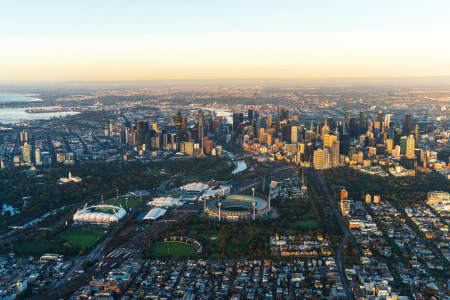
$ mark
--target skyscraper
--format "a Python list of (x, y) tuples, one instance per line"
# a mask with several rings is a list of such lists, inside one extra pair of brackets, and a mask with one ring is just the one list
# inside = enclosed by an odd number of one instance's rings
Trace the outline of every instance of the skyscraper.
[(314, 151), (313, 160), (313, 165), (315, 169), (320, 170), (328, 169), (329, 168), (329, 164), (330, 158), (329, 151), (326, 147), (325, 149), (318, 149)]
[(294, 144), (298, 142), (298, 135), (297, 137), (298, 130), (297, 126), (291, 126), (290, 129), (291, 130), (290, 141), (293, 145)]
[(38, 166), (42, 164), (41, 159), (41, 152), (40, 148), (36, 148), (35, 151), (35, 164)]
[(25, 142), (22, 149), (22, 157), (25, 162), (31, 162), (31, 146), (26, 142)]
[(376, 121), (377, 123), (378, 121), (381, 125), (383, 121), (383, 111), (381, 110), (379, 110), (377, 114)]
[(253, 110), (249, 109), (248, 112), (248, 121), (252, 122), (253, 118)]
[(145, 144), (145, 137), (148, 131), (148, 122), (146, 121), (141, 120), (137, 122), (136, 127), (136, 142), (138, 146), (143, 146), (141, 145)]
[(198, 138), (200, 143), (201, 149), (201, 154), (203, 154), (204, 148), (204, 144), (203, 146), (204, 140), (204, 116), (202, 112), (200, 110), (198, 113)]
[(406, 151), (405, 155), (407, 159), (415, 159), (415, 142), (414, 135), (410, 134), (408, 138), (407, 137), (406, 146)]
[(329, 148), (331, 148), (332, 144), (336, 141), (337, 141), (337, 136), (329, 134), (325, 134), (323, 137), (323, 146)]
[(365, 112), (361, 111), (360, 112), (360, 117), (359, 121), (360, 127), (360, 131), (361, 133), (365, 133), (365, 129), (367, 128), (366, 120), (366, 116)]
[(238, 133), (238, 129), (240, 124), (239, 121), (239, 114), (237, 113), (233, 113), (233, 124), (232, 122), (233, 127), (233, 131), (234, 133)]

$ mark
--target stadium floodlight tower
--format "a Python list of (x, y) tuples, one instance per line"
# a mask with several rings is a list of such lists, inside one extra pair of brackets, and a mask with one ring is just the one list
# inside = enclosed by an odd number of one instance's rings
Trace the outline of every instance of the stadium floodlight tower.
[(253, 210), (253, 220), (255, 220), (256, 216), (256, 201), (254, 201), (252, 202)]
[(221, 220), (221, 210), (222, 202), (220, 201), (218, 202), (219, 212), (219, 223)]

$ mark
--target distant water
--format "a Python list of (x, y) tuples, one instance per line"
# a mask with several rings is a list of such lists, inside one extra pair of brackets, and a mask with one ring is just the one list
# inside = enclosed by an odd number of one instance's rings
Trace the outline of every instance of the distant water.
[(11, 102), (27, 102), (38, 101), (42, 101), (42, 99), (38, 97), (40, 96), (39, 95), (31, 94), (27, 94), (7, 93), (0, 93), (0, 103)]
[(0, 123), (9, 124), (16, 123), (21, 121), (34, 120), (38, 120), (49, 119), (53, 117), (65, 117), (65, 116), (77, 114), (77, 112), (59, 112), (37, 113), (27, 113), (25, 110), (28, 108), (3, 108), (1, 103), (12, 102), (28, 102), (43, 101), (36, 95), (25, 94), (7, 93), (0, 93)]

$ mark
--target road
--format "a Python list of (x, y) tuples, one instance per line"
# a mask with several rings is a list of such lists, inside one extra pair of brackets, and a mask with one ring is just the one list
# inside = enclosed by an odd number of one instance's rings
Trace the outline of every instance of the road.
[(343, 262), (343, 250), (346, 242), (348, 238), (350, 238), (354, 247), (360, 251), (360, 249), (354, 237), (351, 233), (348, 227), (344, 221), (344, 219), (338, 208), (336, 199), (332, 195), (322, 175), (319, 171), (316, 171), (317, 178), (319, 179), (321, 189), (324, 193), (329, 202), (330, 206), (332, 209), (333, 213), (336, 217), (342, 232), (345, 233), (341, 240), (340, 244), (336, 253), (336, 262), (338, 270), (342, 279), (343, 284), (347, 295), (347, 299), (354, 299), (351, 287), (349, 282), (346, 277)]

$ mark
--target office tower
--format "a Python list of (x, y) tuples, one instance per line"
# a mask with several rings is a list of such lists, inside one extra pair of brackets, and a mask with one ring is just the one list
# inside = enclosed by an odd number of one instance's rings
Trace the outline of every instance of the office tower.
[(157, 133), (158, 131), (158, 126), (156, 122), (154, 123), (152, 123), (152, 130), (156, 131), (154, 132)]
[(391, 154), (393, 150), (393, 140), (391, 139), (386, 139), (385, 144), (386, 148), (386, 152), (390, 153)]
[(233, 131), (234, 133), (238, 133), (238, 129), (240, 124), (239, 121), (239, 114), (237, 113), (233, 113), (233, 124), (232, 122), (233, 127)]
[(344, 121), (345, 123), (346, 128), (349, 128), (350, 126), (350, 122), (351, 112), (350, 110), (346, 110), (345, 113)]
[(345, 189), (341, 189), (340, 196), (340, 200), (348, 199), (348, 191)]
[(41, 152), (40, 148), (36, 148), (35, 151), (35, 165), (39, 166), (40, 165), (42, 164), (41, 159)]
[(409, 114), (405, 114), (404, 118), (403, 129), (403, 133), (404, 135), (408, 135), (410, 133), (411, 127), (411, 115)]
[(330, 132), (330, 129), (328, 125), (327, 124), (326, 122), (321, 129), (321, 134), (322, 140), (324, 136)]
[(238, 117), (239, 115), (239, 124), (242, 124), (244, 121), (244, 117), (243, 113), (239, 113)]
[(386, 114), (384, 122), (384, 127), (389, 128), (390, 126), (391, 118), (392, 114)]
[(28, 141), (28, 135), (26, 131), (21, 131), (19, 135), (20, 135), (20, 142), (24, 142)]
[(167, 149), (169, 144), (169, 135), (167, 133), (163, 133), (162, 137), (163, 149)]
[(198, 113), (198, 137), (200, 144), (201, 148), (201, 152), (203, 155), (204, 145), (204, 116), (202, 112), (200, 110)]
[(248, 121), (252, 122), (252, 121), (254, 117), (254, 111), (250, 109), (248, 111), (248, 117), (247, 115)]
[(339, 149), (340, 147), (339, 142), (337, 139), (336, 142), (335, 140), (331, 146), (330, 151), (331, 168), (332, 167), (338, 167), (339, 165), (339, 160), (340, 154)]
[(179, 109), (176, 113), (175, 121), (176, 131), (177, 140), (180, 141), (181, 141), (184, 139), (184, 135), (186, 130), (186, 117), (182, 115), (181, 111)]
[(31, 162), (31, 146), (26, 142), (25, 142), (22, 149), (22, 155), (23, 161), (27, 162)]
[(184, 144), (185, 148), (184, 150), (187, 155), (193, 155), (194, 153), (194, 146), (193, 142), (185, 142)]
[(419, 143), (420, 137), (420, 131), (419, 126), (420, 125), (416, 124), (414, 130), (415, 139), (417, 143)]
[(291, 126), (290, 127), (290, 131), (291, 131), (290, 137), (290, 141), (293, 145), (294, 144), (298, 142), (298, 135), (297, 137), (298, 130), (297, 126), (293, 126), (295, 125)]
[(406, 146), (406, 151), (405, 155), (407, 159), (415, 159), (415, 142), (414, 135), (410, 134), (408, 138), (407, 137)]
[(351, 138), (349, 134), (348, 133), (344, 133), (341, 137), (340, 146), (340, 153), (342, 153), (344, 155), (348, 155), (349, 150), (350, 148), (351, 142)]
[(349, 199), (342, 199), (340, 202), (340, 206), (341, 212), (343, 216), (346, 216), (350, 214), (351, 200)]
[(293, 119), (291, 120), (297, 123), (299, 122), (299, 113), (297, 112), (295, 112), (294, 115), (293, 114), (291, 119)]
[(329, 164), (330, 158), (329, 151), (326, 147), (325, 149), (318, 149), (314, 151), (313, 160), (313, 165), (315, 169), (320, 170), (328, 169), (329, 168)]
[(266, 129), (268, 129), (272, 127), (272, 121), (273, 123), (272, 116), (272, 115), (267, 115), (266, 120)]
[(145, 135), (147, 134), (148, 130), (148, 122), (146, 121), (141, 120), (137, 122), (136, 127), (136, 142), (138, 146), (143, 146), (141, 145), (145, 144)]
[(337, 136), (329, 134), (325, 134), (323, 137), (323, 146), (329, 148), (331, 148), (332, 144), (336, 141), (337, 141)]
[(360, 131), (361, 133), (365, 133), (365, 131), (367, 127), (366, 119), (366, 115), (365, 112), (361, 111), (360, 112), (360, 119), (359, 117)]
[(405, 154), (406, 153), (407, 141), (407, 137), (405, 136), (403, 136), (401, 137), (400, 138), (399, 144), (400, 148), (401, 154)]
[(377, 114), (376, 121), (377, 123), (378, 121), (381, 125), (383, 121), (383, 114), (382, 110), (379, 110)]
[(210, 155), (212, 152), (213, 147), (213, 143), (212, 140), (211, 140), (206, 137), (203, 140), (204, 153)]

